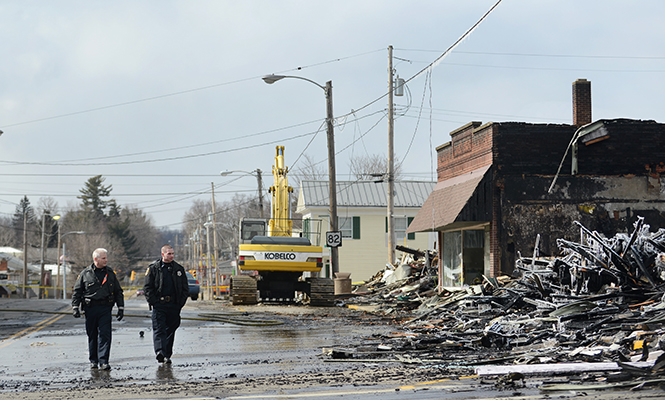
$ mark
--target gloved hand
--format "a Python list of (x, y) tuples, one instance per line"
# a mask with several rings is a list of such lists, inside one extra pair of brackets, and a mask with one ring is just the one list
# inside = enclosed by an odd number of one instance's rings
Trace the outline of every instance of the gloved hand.
[(117, 314), (117, 320), (120, 321), (123, 319), (124, 315), (124, 310), (122, 309), (118, 309)]
[(77, 307), (78, 308), (73, 308), (73, 317), (76, 318), (80, 318), (81, 316), (81, 314), (79, 308)]

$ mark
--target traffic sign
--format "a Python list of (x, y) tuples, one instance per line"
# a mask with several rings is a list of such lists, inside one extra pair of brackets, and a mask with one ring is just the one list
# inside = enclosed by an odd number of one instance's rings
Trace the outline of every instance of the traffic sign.
[(326, 232), (326, 246), (329, 247), (341, 247), (342, 245), (342, 236), (341, 232), (337, 231), (328, 231), (330, 232)]

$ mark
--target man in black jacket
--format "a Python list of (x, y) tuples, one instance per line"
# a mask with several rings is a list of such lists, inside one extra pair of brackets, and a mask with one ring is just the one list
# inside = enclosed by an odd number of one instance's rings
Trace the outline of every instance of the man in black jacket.
[(112, 310), (114, 303), (118, 306), (117, 321), (123, 320), (124, 312), (124, 302), (123, 291), (113, 270), (107, 266), (107, 250), (99, 248), (93, 251), (93, 264), (83, 270), (78, 277), (74, 286), (72, 298), (73, 315), (76, 319), (81, 317), (80, 309), (85, 310), (85, 322), (88, 339), (89, 357), (92, 369), (97, 369), (100, 363), (103, 370), (110, 370), (109, 361), (111, 342), (111, 330)]
[(180, 312), (186, 302), (189, 295), (189, 287), (185, 270), (181, 265), (174, 261), (174, 249), (169, 245), (164, 245), (161, 249), (161, 259), (150, 264), (146, 273), (144, 288), (144, 295), (152, 310), (152, 320), (154, 349), (158, 362), (171, 363), (175, 333), (181, 322)]

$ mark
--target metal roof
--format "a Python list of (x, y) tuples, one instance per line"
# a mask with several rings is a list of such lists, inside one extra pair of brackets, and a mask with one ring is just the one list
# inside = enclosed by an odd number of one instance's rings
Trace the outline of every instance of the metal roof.
[[(363, 181), (337, 181), (337, 205), (344, 207), (387, 207), (387, 182)], [(437, 182), (409, 181), (394, 181), (395, 190), (394, 207), (406, 208), (410, 207), (420, 208), (434, 188)], [(300, 188), (304, 204), (298, 206), (307, 208), (329, 206), (329, 181), (320, 181), (302, 180)]]

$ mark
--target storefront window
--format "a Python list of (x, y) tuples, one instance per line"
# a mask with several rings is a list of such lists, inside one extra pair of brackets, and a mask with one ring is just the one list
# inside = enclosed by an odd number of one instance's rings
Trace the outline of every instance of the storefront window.
[(482, 283), (482, 276), (484, 272), (487, 259), (486, 254), (486, 241), (488, 238), (484, 229), (475, 229), (473, 230), (465, 230), (446, 232), (443, 233), (443, 254), (441, 258), (443, 269), (443, 275), (442, 282), (444, 286), (457, 287), (464, 285), (470, 285)]

